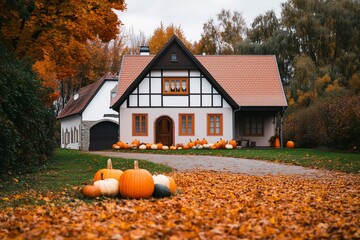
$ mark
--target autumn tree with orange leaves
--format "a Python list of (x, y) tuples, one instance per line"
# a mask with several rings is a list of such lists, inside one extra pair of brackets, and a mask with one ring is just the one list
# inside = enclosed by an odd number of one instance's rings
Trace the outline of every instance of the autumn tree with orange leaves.
[(153, 54), (157, 54), (173, 35), (177, 35), (181, 41), (185, 44), (187, 48), (191, 49), (191, 42), (187, 41), (184, 33), (181, 27), (176, 27), (176, 26), (172, 24), (168, 26), (165, 28), (162, 22), (159, 27), (155, 29), (153, 34), (150, 38), (148, 44), (150, 49), (150, 53)]
[(0, 2), (0, 39), (7, 45), (11, 52), (15, 52), (18, 59), (29, 61), (34, 64), (34, 68), (42, 79), (42, 85), (53, 88), (53, 92), (49, 97), (50, 102), (58, 97), (56, 81), (63, 81), (72, 77), (77, 71), (79, 65), (85, 63), (91, 57), (86, 50), (89, 41), (94, 41), (97, 37), (102, 41), (107, 42), (115, 38), (119, 32), (118, 27), (120, 23), (113, 9), (123, 11), (126, 6), (124, 0), (108, 0), (68, 1), (57, 0), (53, 1), (41, 0), (24, 0), (14, 1), (9, 0)]

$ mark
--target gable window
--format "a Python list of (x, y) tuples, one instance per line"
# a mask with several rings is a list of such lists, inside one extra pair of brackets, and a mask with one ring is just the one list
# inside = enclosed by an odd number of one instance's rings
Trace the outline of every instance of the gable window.
[(133, 114), (132, 117), (132, 135), (135, 136), (147, 136), (148, 134), (148, 115), (146, 114)]
[(194, 114), (179, 114), (179, 135), (185, 136), (186, 135), (194, 135)]
[(188, 78), (180, 77), (165, 77), (167, 78), (163, 78), (163, 94), (174, 95), (181, 95), (188, 94), (188, 87), (189, 83)]
[(172, 53), (171, 56), (171, 62), (177, 62), (178, 61), (177, 54), (176, 53)]
[(245, 135), (250, 136), (258, 136), (263, 135), (263, 118), (259, 117), (249, 117), (245, 119)]
[(208, 136), (215, 136), (222, 135), (223, 131), (223, 118), (222, 114), (208, 114), (207, 117), (207, 132)]

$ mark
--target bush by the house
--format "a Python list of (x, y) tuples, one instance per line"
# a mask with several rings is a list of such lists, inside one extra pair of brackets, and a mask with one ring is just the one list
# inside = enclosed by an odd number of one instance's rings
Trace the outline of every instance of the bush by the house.
[(284, 138), (287, 140), (292, 140), (296, 142), (297, 146), (302, 147), (322, 147), (349, 150), (359, 150), (360, 136), (360, 95), (354, 96), (344, 96), (332, 98), (328, 98), (321, 100), (307, 108), (296, 109), (284, 117)]

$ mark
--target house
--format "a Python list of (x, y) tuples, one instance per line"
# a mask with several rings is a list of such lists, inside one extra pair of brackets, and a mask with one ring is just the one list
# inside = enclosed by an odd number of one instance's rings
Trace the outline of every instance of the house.
[(243, 144), (253, 143), (257, 146), (270, 146), (269, 140), (281, 126), (277, 126), (276, 116), (288, 107), (280, 77), (275, 56), (212, 55), (204, 55), (194, 56), (178, 37), (173, 36), (156, 56), (145, 54), (124, 56), (120, 70), (118, 87), (116, 97), (112, 100), (111, 108), (119, 113), (119, 140), (129, 142), (137, 138), (140, 142), (153, 143), (161, 142), (165, 145), (185, 144), (191, 140), (206, 138), (209, 142), (216, 142), (221, 138), (226, 140), (235, 139)]
[(114, 97), (117, 89), (118, 77), (110, 73), (106, 73), (100, 80), (80, 89), (69, 101), (57, 117), (60, 121), (61, 125), (61, 148), (65, 148), (85, 150), (99, 150), (108, 149), (118, 138), (118, 131), (119, 127), (118, 122), (119, 117), (117, 112), (109, 108), (112, 97)]

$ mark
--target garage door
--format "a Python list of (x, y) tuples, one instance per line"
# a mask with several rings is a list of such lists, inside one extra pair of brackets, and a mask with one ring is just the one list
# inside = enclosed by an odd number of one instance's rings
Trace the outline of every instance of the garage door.
[(112, 122), (106, 121), (97, 124), (93, 126), (90, 130), (90, 144), (89, 149), (90, 151), (111, 149), (112, 144), (116, 143), (118, 140), (118, 132), (119, 128), (118, 124)]

